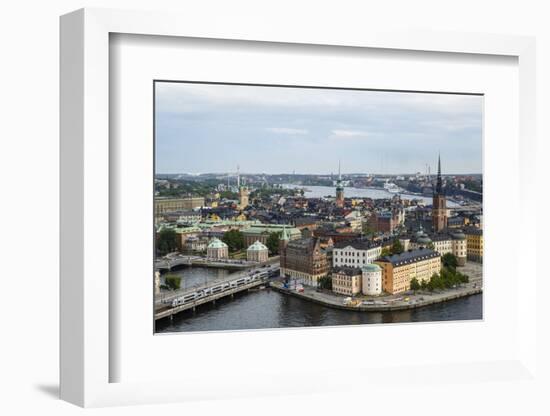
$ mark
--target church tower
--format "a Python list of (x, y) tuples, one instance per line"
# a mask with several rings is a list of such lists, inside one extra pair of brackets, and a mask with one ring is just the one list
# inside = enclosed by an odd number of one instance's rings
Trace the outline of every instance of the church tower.
[(344, 188), (342, 184), (341, 175), (341, 171), (340, 160), (339, 163), (339, 167), (338, 172), (339, 174), (337, 182), (336, 191), (336, 204), (339, 208), (344, 206)]
[(250, 193), (247, 187), (245, 186), (241, 186), (239, 190), (239, 207), (241, 210), (245, 208), (249, 205), (249, 193)]
[(246, 186), (243, 184), (241, 187), (240, 174), (240, 170), (238, 164), (237, 167), (237, 186), (239, 194), (239, 206), (238, 208), (242, 210), (242, 209), (246, 208), (249, 204), (249, 196), (250, 192)]
[(440, 232), (447, 228), (447, 213), (446, 200), (444, 192), (441, 174), (441, 165), (440, 154), (438, 160), (438, 170), (437, 179), (433, 195), (432, 220), (433, 228), (434, 232)]
[(285, 226), (283, 226), (283, 230), (279, 239), (279, 250), (280, 272), (280, 276), (283, 277), (285, 276), (286, 262), (286, 252), (287, 248), (290, 238), (288, 234)]

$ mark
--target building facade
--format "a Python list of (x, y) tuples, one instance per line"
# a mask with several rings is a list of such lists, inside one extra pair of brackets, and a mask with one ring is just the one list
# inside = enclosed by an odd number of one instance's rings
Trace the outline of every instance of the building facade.
[(265, 245), (258, 241), (249, 246), (247, 250), (247, 260), (253, 262), (260, 262), (260, 263), (268, 261), (268, 249)]
[(456, 230), (451, 233), (452, 245), (452, 254), (456, 257), (458, 266), (463, 266), (466, 264), (467, 256), (467, 239), (464, 233), (460, 230)]
[(298, 239), (302, 237), (302, 234), (299, 229), (283, 224), (254, 224), (249, 227), (242, 230), (242, 231), (246, 246), (249, 246), (253, 244), (257, 241), (261, 242), (262, 244), (266, 244), (268, 238), (271, 233), (281, 233), (286, 232), (290, 240)]
[(442, 256), (449, 253), (455, 256), (457, 260), (458, 266), (464, 266), (466, 262), (467, 248), (467, 238), (461, 230), (452, 230), (450, 233), (446, 232), (426, 234), (421, 227), (420, 229), (411, 239), (410, 248), (415, 250), (424, 248), (431, 247)]
[(414, 250), (408, 251), (401, 254), (383, 257), (375, 262), (382, 268), (382, 278), (383, 290), (391, 294), (403, 292), (410, 290), (410, 282), (414, 277), (420, 282), (424, 280), (429, 280), (434, 273), (439, 273), (441, 269), (441, 258), (440, 254), (433, 250), (424, 248), (425, 249)]
[(192, 224), (200, 222), (202, 218), (201, 212), (192, 210), (187, 210), (183, 211), (171, 211), (161, 216), (156, 217), (160, 220), (167, 222), (187, 224)]
[(282, 276), (292, 279), (295, 279), (304, 285), (313, 286), (317, 286), (319, 279), (328, 275), (329, 269), (329, 265), (327, 255), (325, 251), (321, 249), (319, 238), (307, 238), (294, 240), (290, 240), (286, 232), (282, 236), (280, 242), (280, 271)]
[(362, 274), (362, 294), (367, 295), (374, 296), (382, 294), (383, 283), (382, 276), (382, 271), (381, 267), (377, 264), (373, 263), (374, 264), (369, 264), (361, 268)]
[(161, 198), (157, 197), (154, 202), (155, 212), (155, 217), (160, 217), (170, 212), (181, 211), (185, 211), (192, 210), (196, 208), (200, 208), (205, 206), (205, 198), (201, 197), (189, 196), (190, 197), (172, 198)]
[(213, 259), (226, 259), (229, 257), (228, 248), (227, 244), (217, 238), (213, 238), (210, 242), (207, 247), (207, 257)]
[(249, 205), (249, 196), (250, 192), (248, 188), (245, 186), (241, 186), (239, 190), (239, 209), (241, 209), (241, 210), (245, 208)]
[(475, 227), (467, 227), (464, 231), (467, 241), (467, 259), (476, 262), (483, 263), (483, 230)]
[(381, 244), (365, 240), (359, 240), (355, 241), (346, 241), (338, 243), (333, 247), (332, 252), (333, 267), (361, 267), (371, 263), (380, 257), (382, 250)]
[(207, 246), (208, 244), (207, 239), (195, 236), (193, 236), (188, 238), (185, 242), (184, 249), (185, 251), (200, 252), (204, 252), (207, 250)]
[(335, 293), (348, 296), (354, 296), (361, 293), (362, 273), (361, 269), (354, 267), (340, 267), (333, 269), (331, 281), (332, 281), (332, 291)]
[(393, 233), (396, 228), (404, 223), (404, 210), (400, 209), (391, 209), (393, 210), (388, 210), (373, 212), (370, 216), (367, 222), (371, 228), (377, 232), (388, 233)]

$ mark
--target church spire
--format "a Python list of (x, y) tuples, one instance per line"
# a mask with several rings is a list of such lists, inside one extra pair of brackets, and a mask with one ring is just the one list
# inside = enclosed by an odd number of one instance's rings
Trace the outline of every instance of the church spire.
[(338, 177), (340, 181), (341, 179), (341, 161), (339, 158), (339, 162), (338, 175), (339, 175)]
[(289, 236), (286, 230), (286, 225), (283, 225), (283, 229), (282, 234), (280, 238), (280, 240), (287, 241), (289, 240)]
[(438, 169), (436, 186), (435, 193), (437, 194), (441, 194), (443, 191), (443, 186), (441, 172), (441, 162), (440, 153), (438, 156)]

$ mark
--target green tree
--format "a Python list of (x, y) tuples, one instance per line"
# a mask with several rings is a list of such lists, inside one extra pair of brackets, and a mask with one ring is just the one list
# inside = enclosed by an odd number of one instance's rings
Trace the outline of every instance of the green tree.
[(421, 285), (416, 277), (414, 277), (410, 282), (410, 289), (414, 291), (420, 290), (421, 289)]
[(157, 249), (160, 255), (165, 255), (176, 250), (178, 245), (177, 244), (177, 235), (174, 229), (168, 228), (163, 228), (158, 234)]
[(318, 287), (322, 289), (332, 290), (332, 278), (329, 276), (325, 276), (318, 279)]
[(451, 253), (447, 253), (442, 256), (441, 260), (444, 267), (456, 270), (458, 263), (456, 256), (455, 256)]
[(389, 248), (383, 248), (381, 252), (381, 257), (390, 256), (391, 254), (391, 252)]
[(399, 254), (403, 253), (404, 249), (404, 248), (399, 239), (395, 239), (392, 245), (391, 250), (392, 254)]
[(181, 277), (176, 275), (170, 274), (169, 274), (165, 276), (165, 287), (166, 287), (171, 290), (176, 290), (180, 289), (181, 283)]
[(270, 254), (275, 255), (279, 254), (279, 243), (282, 232), (274, 232), (270, 233), (266, 241), (266, 245), (268, 249)]
[(227, 244), (230, 252), (235, 252), (243, 249), (245, 245), (244, 237), (241, 231), (237, 230), (230, 230), (225, 233), (222, 238), (222, 241)]
[(426, 247), (427, 248), (433, 250), (435, 249), (435, 246), (433, 242), (431, 242), (427, 244)]
[(441, 280), (440, 276), (436, 273), (434, 273), (427, 284), (427, 289), (431, 292), (435, 290), (435, 289), (439, 289), (441, 285)]

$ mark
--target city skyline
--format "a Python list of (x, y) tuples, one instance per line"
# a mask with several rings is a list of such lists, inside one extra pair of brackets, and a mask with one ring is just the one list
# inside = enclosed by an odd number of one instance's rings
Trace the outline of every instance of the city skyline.
[(482, 174), (482, 115), (483, 97), (476, 95), (388, 92), (380, 91), (299, 88), (156, 82), (156, 174), (224, 174), (232, 172), (240, 165), (242, 174), (266, 174), (329, 175), (337, 172), (338, 160), (342, 160), (342, 174), (379, 174), (386, 175), (426, 173), (429, 165), (431, 174), (435, 173), (437, 153), (441, 153), (445, 166), (444, 175)]

